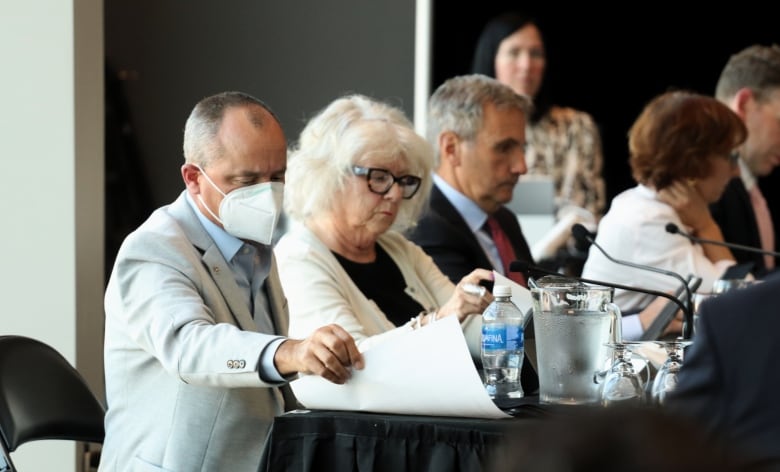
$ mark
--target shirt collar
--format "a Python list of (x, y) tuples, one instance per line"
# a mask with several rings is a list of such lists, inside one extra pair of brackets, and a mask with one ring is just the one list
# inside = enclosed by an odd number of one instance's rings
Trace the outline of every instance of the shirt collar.
[(756, 185), (756, 177), (752, 173), (742, 158), (739, 158), (737, 162), (740, 168), (740, 176), (746, 189), (749, 191)]
[(206, 231), (214, 241), (226, 261), (231, 262), (245, 242), (229, 234), (222, 228), (215, 224), (203, 215), (189, 193), (187, 191), (186, 196), (187, 201), (197, 216), (200, 222)]
[(436, 186), (451, 203), (462, 216), (471, 230), (475, 232), (479, 231), (484, 225), (488, 217), (487, 213), (482, 210), (475, 202), (454, 188), (434, 172), (433, 179)]
[(658, 193), (655, 189), (650, 187), (643, 184), (637, 184), (636, 188), (638, 194), (646, 198), (652, 199), (656, 199)]

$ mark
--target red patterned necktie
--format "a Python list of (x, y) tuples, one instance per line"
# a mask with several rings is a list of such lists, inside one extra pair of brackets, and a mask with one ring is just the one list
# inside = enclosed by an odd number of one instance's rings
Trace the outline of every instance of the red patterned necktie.
[(523, 274), (518, 272), (510, 272), (509, 266), (516, 258), (515, 252), (508, 237), (499, 224), (494, 216), (489, 216), (487, 222), (488, 228), (499, 254), (504, 270), (505, 276), (522, 286), (527, 287), (527, 283)]

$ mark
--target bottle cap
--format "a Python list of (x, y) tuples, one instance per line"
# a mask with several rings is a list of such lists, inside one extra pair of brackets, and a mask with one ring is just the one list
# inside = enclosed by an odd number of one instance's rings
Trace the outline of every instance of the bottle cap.
[(507, 297), (511, 296), (511, 289), (508, 285), (504, 285), (496, 284), (493, 289), (493, 295), (496, 297)]

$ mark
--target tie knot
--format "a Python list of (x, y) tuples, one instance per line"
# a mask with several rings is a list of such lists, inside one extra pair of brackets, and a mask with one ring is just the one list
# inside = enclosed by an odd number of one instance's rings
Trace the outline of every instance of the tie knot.
[(495, 238), (495, 235), (503, 231), (500, 226), (497, 219), (493, 215), (489, 215), (486, 222), (484, 226), (490, 235)]

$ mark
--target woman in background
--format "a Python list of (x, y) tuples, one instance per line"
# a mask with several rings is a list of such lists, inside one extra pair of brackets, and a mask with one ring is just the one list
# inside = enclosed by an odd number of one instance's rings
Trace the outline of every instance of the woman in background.
[(569, 239), (571, 225), (579, 222), (594, 229), (605, 208), (605, 187), (602, 175), (603, 161), (600, 134), (590, 114), (570, 108), (550, 104), (542, 92), (542, 87), (546, 65), (545, 45), (538, 23), (531, 17), (519, 12), (508, 12), (494, 18), (486, 24), (478, 40), (473, 60), (472, 72), (493, 77), (513, 88), (515, 92), (533, 98), (534, 110), (527, 125), (526, 134), (528, 145), (526, 152), (527, 176), (550, 176), (554, 182), (556, 193), (556, 220), (569, 222), (560, 228), (557, 237), (545, 238), (549, 243), (545, 247), (533, 247), (534, 259), (550, 259)]

